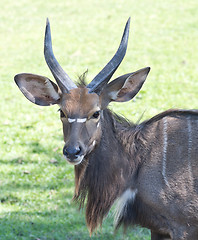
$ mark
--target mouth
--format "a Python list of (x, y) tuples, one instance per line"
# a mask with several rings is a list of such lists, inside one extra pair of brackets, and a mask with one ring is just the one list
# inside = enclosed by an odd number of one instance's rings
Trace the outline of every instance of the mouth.
[(84, 155), (78, 156), (77, 158), (73, 159), (72, 160), (68, 158), (64, 155), (63, 155), (66, 160), (71, 164), (74, 165), (78, 165), (83, 161), (84, 157)]

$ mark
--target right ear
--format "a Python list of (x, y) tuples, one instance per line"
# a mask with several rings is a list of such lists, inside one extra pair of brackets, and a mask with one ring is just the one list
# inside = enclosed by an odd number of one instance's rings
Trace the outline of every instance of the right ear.
[(58, 104), (59, 102), (60, 96), (58, 92), (58, 88), (56, 84), (47, 78), (43, 76), (32, 74), (26, 73), (22, 73), (15, 76), (14, 79), (17, 85), (26, 98), (30, 101), (38, 105), (44, 106), (48, 106), (54, 104)]
[(105, 108), (111, 101), (120, 102), (125, 102), (131, 100), (139, 91), (144, 83), (149, 72), (150, 71), (150, 67), (146, 67), (146, 68), (141, 69), (133, 73), (126, 74), (117, 78), (109, 83), (106, 87), (101, 95), (101, 102), (102, 108)]

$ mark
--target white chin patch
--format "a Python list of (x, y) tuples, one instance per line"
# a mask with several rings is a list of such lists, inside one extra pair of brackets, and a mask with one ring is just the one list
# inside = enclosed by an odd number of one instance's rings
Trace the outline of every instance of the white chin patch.
[(64, 157), (69, 163), (73, 165), (77, 165), (81, 163), (83, 161), (84, 157), (84, 155), (80, 156), (77, 158), (73, 160), (71, 160), (64, 155)]

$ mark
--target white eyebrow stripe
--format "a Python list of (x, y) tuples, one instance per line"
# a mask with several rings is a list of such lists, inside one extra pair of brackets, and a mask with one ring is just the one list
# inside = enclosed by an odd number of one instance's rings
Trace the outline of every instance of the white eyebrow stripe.
[(68, 118), (68, 122), (71, 123), (75, 122), (77, 120), (75, 119)]
[(76, 119), (68, 118), (68, 122), (71, 123), (75, 122), (79, 123), (83, 123), (86, 122), (87, 118), (78, 118)]
[(77, 118), (77, 122), (80, 123), (86, 122), (87, 118)]

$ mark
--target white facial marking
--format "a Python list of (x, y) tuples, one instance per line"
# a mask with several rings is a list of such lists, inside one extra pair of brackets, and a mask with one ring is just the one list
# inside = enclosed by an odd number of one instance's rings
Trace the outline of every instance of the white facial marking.
[(129, 202), (132, 202), (133, 203), (137, 194), (138, 190), (136, 189), (133, 190), (129, 188), (129, 189), (126, 190), (118, 199), (116, 204), (115, 211), (114, 216), (115, 214), (114, 222), (115, 226), (117, 225), (122, 216), (124, 216), (126, 213), (126, 207)]
[(77, 165), (81, 163), (83, 161), (84, 157), (84, 155), (80, 156), (79, 155), (77, 159), (76, 157), (76, 159), (72, 161), (69, 159), (64, 155), (63, 155), (66, 160), (71, 164), (73, 165)]
[(100, 122), (98, 122), (97, 127), (97, 129), (100, 125)]
[(167, 119), (165, 116), (163, 119), (163, 155), (162, 170), (162, 174), (166, 185), (170, 187), (166, 176), (166, 168), (167, 152), (168, 137), (167, 134)]
[(71, 123), (75, 122), (77, 120), (75, 119), (68, 118), (68, 122)]
[(83, 123), (86, 122), (87, 118), (77, 118), (77, 122), (79, 123)]
[(87, 118), (78, 118), (76, 119), (68, 118), (68, 122), (71, 123), (75, 122), (79, 123), (83, 123), (86, 122)]

